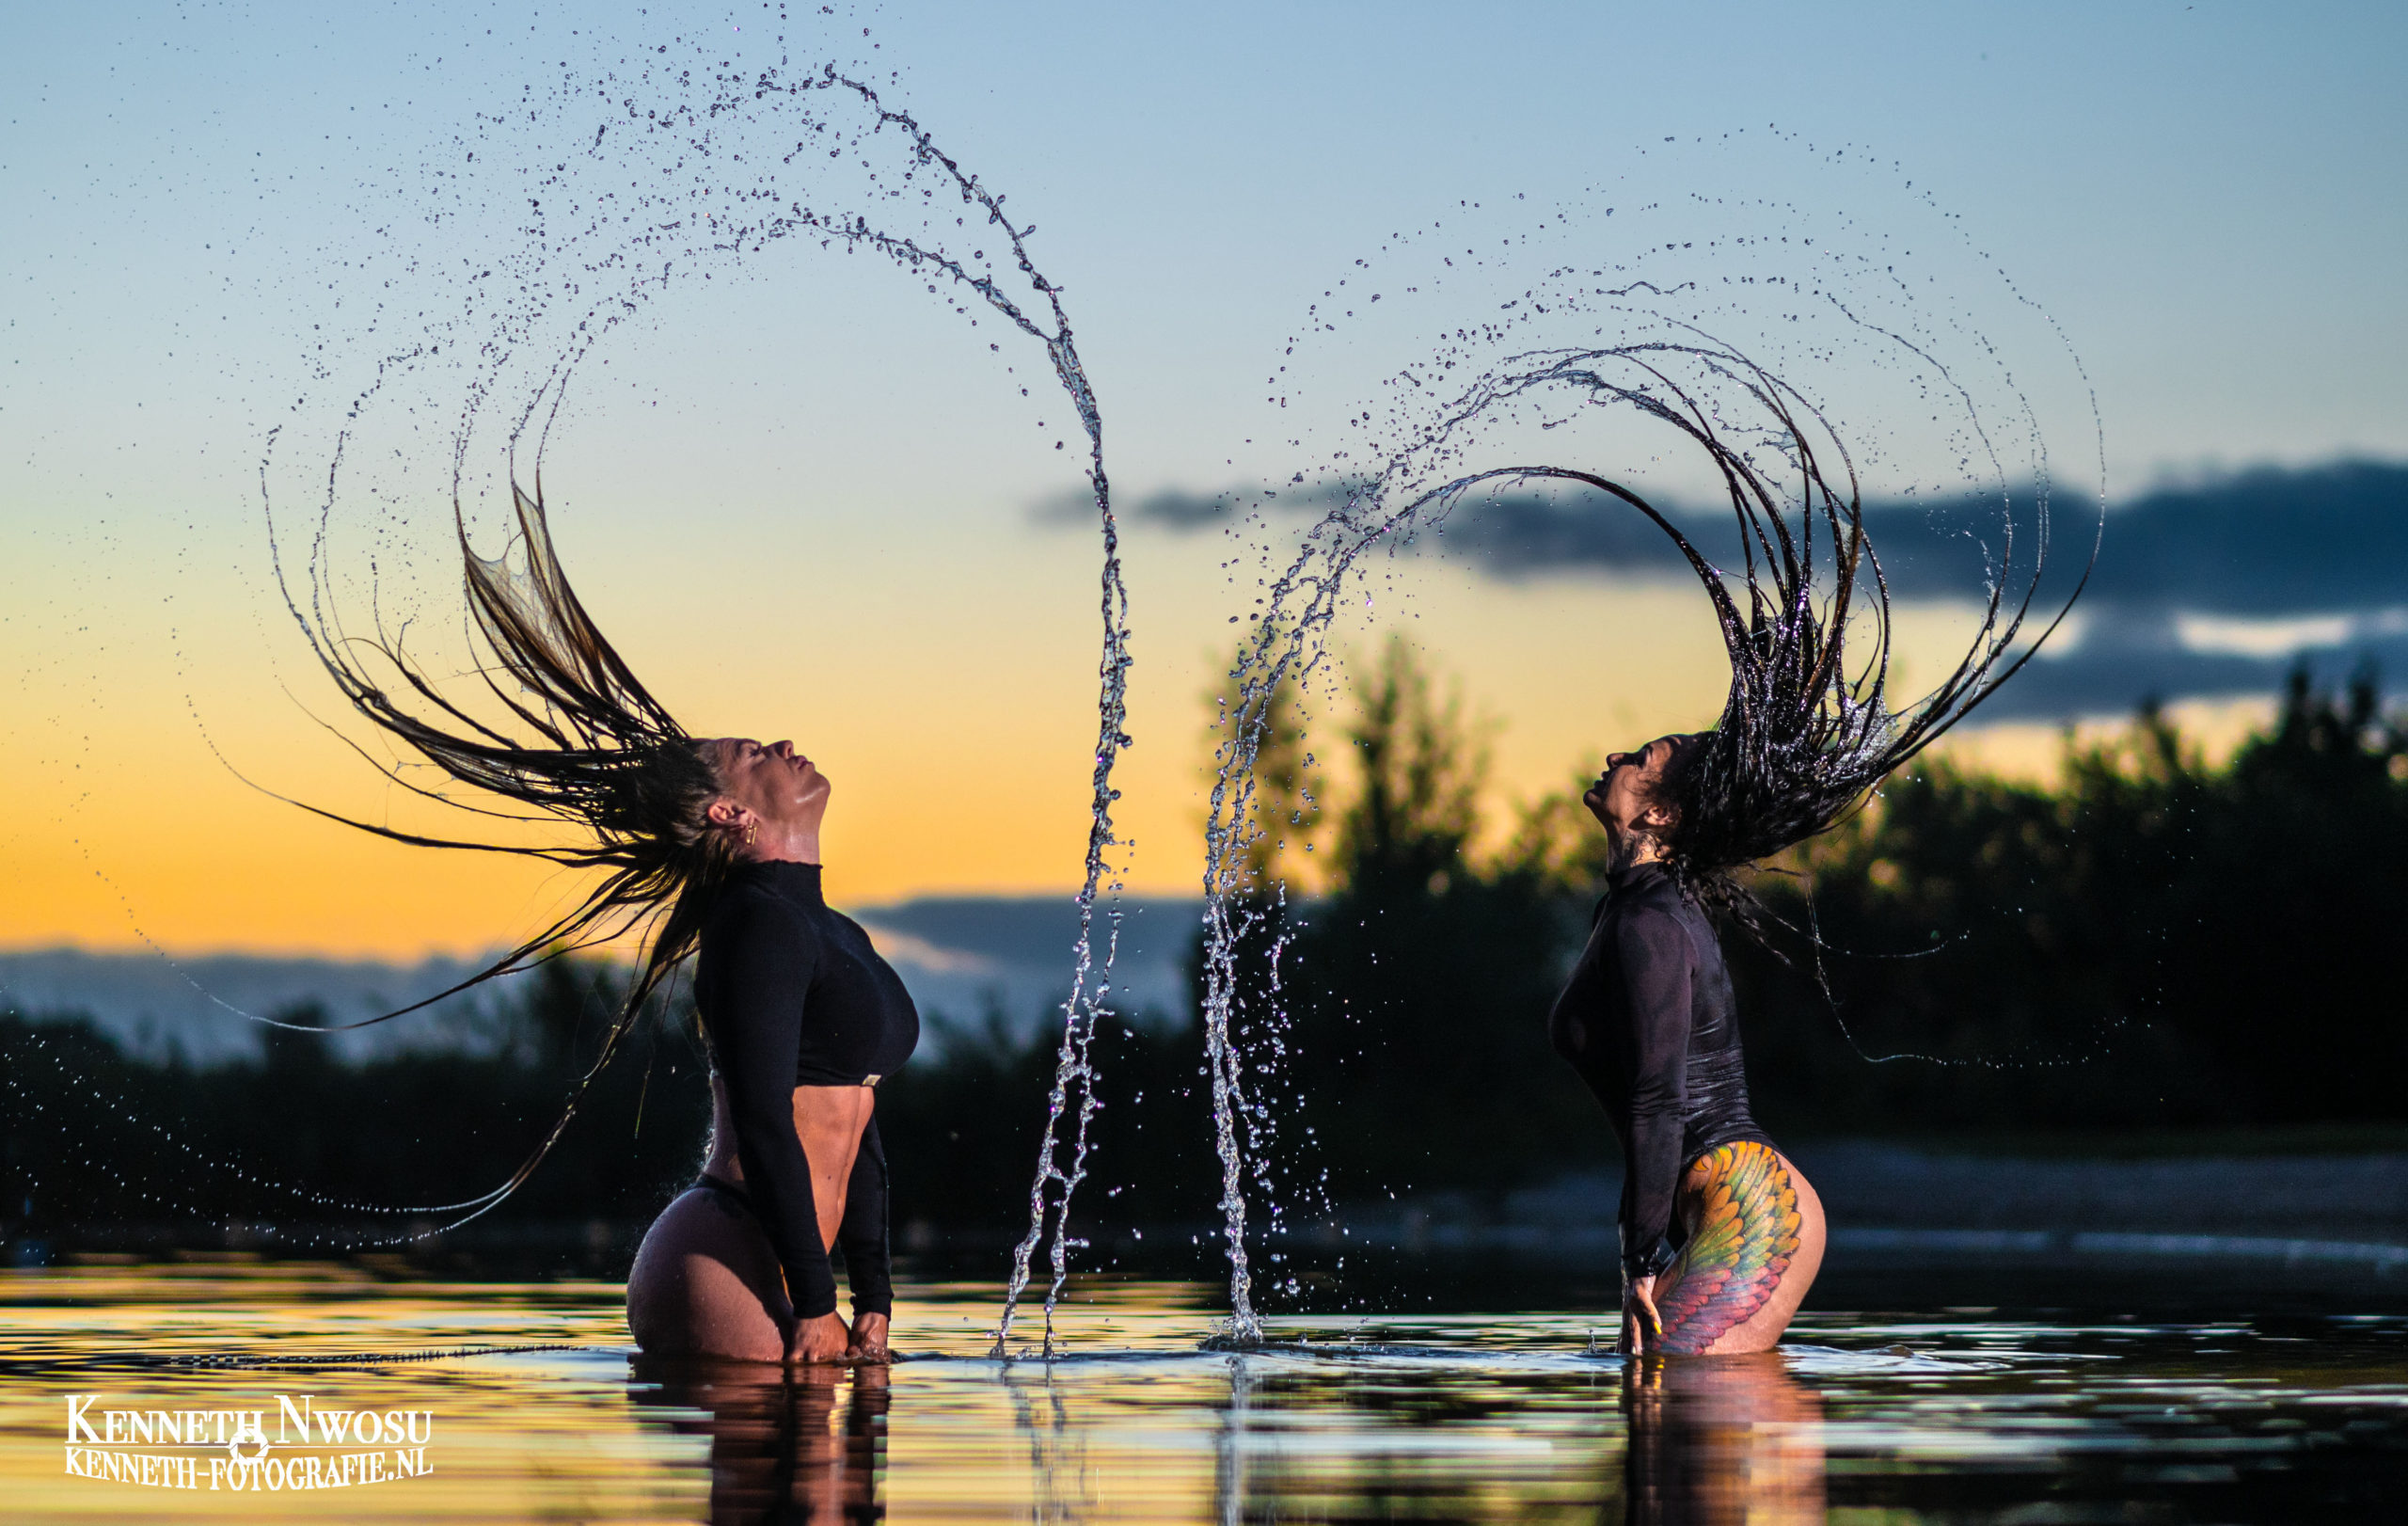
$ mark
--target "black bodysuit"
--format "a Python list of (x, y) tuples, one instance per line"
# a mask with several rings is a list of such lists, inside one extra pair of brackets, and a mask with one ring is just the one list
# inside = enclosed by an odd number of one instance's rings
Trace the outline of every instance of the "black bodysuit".
[(1658, 864), (1642, 864), (1613, 873), (1585, 947), (1549, 1017), (1550, 1039), (1604, 1105), (1622, 1145), (1626, 1168), (1620, 1213), (1624, 1268), (1634, 1275), (1653, 1275), (1673, 1259), (1673, 1202), (1686, 1167), (1715, 1147), (1741, 1139), (1772, 1144), (1751, 1116), (1731, 980), (1712, 924)]
[[(744, 864), (735, 870), (701, 935), (694, 993), (717, 1072), (727, 1085), (745, 1185), (736, 1195), (761, 1207), (758, 1216), (784, 1269), (798, 1315), (811, 1319), (835, 1310), (834, 1273), (819, 1235), (810, 1168), (795, 1126), (792, 1095), (794, 1087), (873, 1085), (901, 1067), (916, 1045), (920, 1023), (909, 993), (858, 924), (826, 907), (816, 865), (774, 862)], [(844, 1252), (856, 1312), (891, 1313), (884, 1158), (874, 1118), (861, 1138), (836, 1243)]]

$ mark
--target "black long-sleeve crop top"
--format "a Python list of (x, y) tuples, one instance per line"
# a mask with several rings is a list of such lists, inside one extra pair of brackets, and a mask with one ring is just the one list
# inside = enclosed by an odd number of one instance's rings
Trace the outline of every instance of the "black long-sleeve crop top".
[(909, 993), (859, 925), (825, 905), (819, 866), (772, 861), (742, 865), (734, 871), (701, 934), (695, 978), (695, 997), (716, 1070), (727, 1085), (745, 1184), (784, 1272), (797, 1314), (808, 1318), (834, 1311), (835, 1287), (828, 1251), (819, 1235), (810, 1168), (796, 1129), (792, 1099), (795, 1087), (871, 1085), (901, 1067), (917, 1043), (919, 1019)]
[(1588, 942), (1549, 1016), (1550, 1040), (1604, 1104), (1622, 1146), (1625, 1164), (1620, 1219), (1625, 1270), (1650, 1275), (1670, 1263), (1673, 1202), (1686, 1166), (1719, 1145), (1744, 1139), (1771, 1144), (1751, 1114), (1732, 983), (1711, 922), (1659, 864), (1634, 865), (1612, 875)]

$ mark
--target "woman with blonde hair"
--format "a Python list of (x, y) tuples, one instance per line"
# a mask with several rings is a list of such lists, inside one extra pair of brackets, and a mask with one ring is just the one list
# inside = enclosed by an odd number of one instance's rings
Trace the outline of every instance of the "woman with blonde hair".
[[(886, 1162), (875, 1124), (875, 1087), (911, 1055), (919, 1025), (910, 995), (858, 924), (828, 908), (820, 893), (819, 830), (831, 795), (830, 779), (788, 742), (690, 736), (647, 691), (594, 625), (559, 565), (541, 501), (514, 488), (522, 566), (478, 557), (459, 532), (483, 707), (451, 697), (395, 641), (352, 639), (300, 619), (320, 660), (357, 712), (448, 776), (522, 809), (463, 804), (378, 764), (403, 788), (489, 818), (571, 826), (574, 841), (533, 846), (425, 836), (319, 810), (318, 814), (401, 842), (528, 855), (604, 877), (573, 909), (444, 995), (572, 950), (639, 933), (637, 970), (594, 1060), (549, 1136), (507, 1184), (463, 1207), (487, 1212), (532, 1173), (636, 1022), (679, 964), (694, 959), (696, 1006), (711, 1059), (715, 1126), (702, 1176), (664, 1211), (643, 1241), (627, 1286), (630, 1331), (647, 1354), (781, 1360), (885, 1359), (890, 1307)], [(851, 1326), (837, 1315), (831, 1248), (842, 1248), (854, 1299)]]

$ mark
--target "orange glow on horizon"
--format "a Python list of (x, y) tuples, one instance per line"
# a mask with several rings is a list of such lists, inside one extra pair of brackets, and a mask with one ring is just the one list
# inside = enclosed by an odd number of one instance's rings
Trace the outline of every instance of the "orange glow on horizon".
[[(399, 959), (483, 952), (533, 934), (579, 895), (578, 877), (533, 860), (396, 845), (309, 816), (242, 785), (193, 727), (157, 724), (185, 707), (168, 676), (133, 673), (54, 735), (55, 747), (0, 753), (0, 789), (19, 805), (0, 830), (0, 948), (50, 946)], [(836, 789), (824, 840), (831, 899), (856, 908), (927, 895), (1071, 895), (1080, 881), (1094, 732), (1092, 638), (1071, 596), (1092, 575), (1075, 540), (990, 571), (1054, 583), (1021, 620), (966, 619), (937, 592), (916, 637), (813, 683), (807, 725), (763, 728), (764, 737), (793, 736), (821, 760)], [(1489, 824), (1500, 835), (1515, 803), (1567, 787), (1584, 764), (1633, 738), (1709, 723), (1726, 677), (1705, 607), (1688, 588), (1559, 580), (1500, 584), (1441, 569), (1383, 603), (1381, 623), (1340, 629), (1338, 654), (1368, 654), (1387, 629), (1404, 632), (1444, 685), (1459, 681), (1468, 715), (1496, 719)], [(1193, 555), (1178, 545), (1152, 548), (1174, 563), (1137, 583), (1139, 620), (1129, 728), (1137, 739), (1117, 771), (1119, 882), (1134, 896), (1198, 895), (1210, 745), (1206, 696), (1223, 681), (1226, 586), (1176, 568)], [(361, 759), (327, 746), (280, 691), (254, 693), (233, 682), (198, 706), (216, 749), (297, 800), (424, 830), (471, 829), (380, 784)], [(645, 609), (596, 610), (607, 628), (650, 636), (643, 661), (659, 692), (701, 731), (760, 708), (712, 647), (682, 637), (696, 622), (654, 595)], [(2021, 777), (2047, 777), (2063, 749), (2059, 727), (2001, 725), (1945, 743), (1954, 755)], [(2212, 747), (2225, 747), (2264, 711), (2263, 704), (2178, 711)], [(1344, 707), (1323, 694), (1315, 744), (1344, 798)], [(1947, 620), (1919, 615), (1901, 630), (1920, 650), (1939, 651)], [(864, 617), (857, 603), (831, 595), (827, 627)], [(236, 680), (240, 653), (212, 659)]]

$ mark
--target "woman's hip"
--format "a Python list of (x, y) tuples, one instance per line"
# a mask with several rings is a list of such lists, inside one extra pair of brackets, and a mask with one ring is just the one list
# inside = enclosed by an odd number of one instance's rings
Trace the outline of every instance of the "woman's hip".
[(627, 1279), (627, 1314), (631, 1337), (647, 1355), (705, 1356), (776, 1362), (784, 1357), (785, 1326), (793, 1321), (782, 1269), (766, 1233), (742, 1195), (720, 1184), (698, 1183), (669, 1204), (647, 1231)]
[(1802, 1173), (1769, 1143), (1747, 1138), (1712, 1147), (1690, 1163), (1684, 1176), (1677, 1210), (1687, 1233), (1678, 1259), (1660, 1283), (1656, 1300), (1664, 1322), (1664, 1350), (1676, 1353), (1734, 1352), (1767, 1349), (1786, 1327), (1818, 1271), (1826, 1240), (1820, 1200)]

